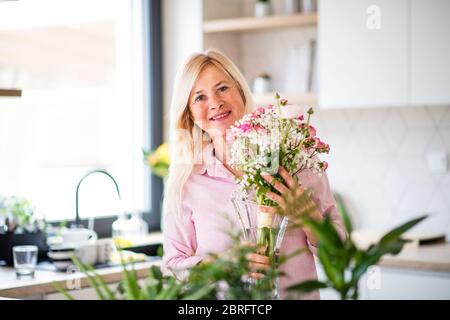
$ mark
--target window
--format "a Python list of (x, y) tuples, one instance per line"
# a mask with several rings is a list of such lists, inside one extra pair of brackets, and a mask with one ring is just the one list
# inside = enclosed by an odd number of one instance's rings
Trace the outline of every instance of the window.
[(89, 171), (95, 169), (105, 169), (117, 180), (122, 196), (122, 204), (118, 201), (114, 185), (108, 177), (98, 174), (86, 178), (80, 187), (79, 198), (79, 212), (81, 218), (115, 216), (123, 209), (149, 212), (157, 202), (151, 200), (151, 185), (148, 171), (142, 159), (142, 148), (159, 144), (149, 133), (161, 129), (150, 127), (155, 121), (149, 113), (149, 93), (148, 72), (145, 68), (146, 40), (150, 32), (145, 26), (145, 1), (122, 0), (23, 0), (0, 3), (0, 88), (20, 88), (23, 92), (21, 98), (0, 98), (0, 193), (6, 195), (18, 195), (30, 199), (40, 213), (45, 215), (49, 221), (56, 220), (75, 219), (75, 192), (78, 181)]

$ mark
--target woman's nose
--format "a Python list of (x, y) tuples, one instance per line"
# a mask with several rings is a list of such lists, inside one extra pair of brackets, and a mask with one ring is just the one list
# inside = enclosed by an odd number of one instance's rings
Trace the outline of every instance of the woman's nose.
[(216, 97), (214, 97), (210, 99), (210, 109), (220, 109), (223, 105), (223, 101), (220, 99)]

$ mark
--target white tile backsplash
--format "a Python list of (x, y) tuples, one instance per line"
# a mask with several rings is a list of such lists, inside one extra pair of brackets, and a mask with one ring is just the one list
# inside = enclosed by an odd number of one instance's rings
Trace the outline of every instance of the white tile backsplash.
[(442, 120), (439, 124), (439, 127), (442, 128), (450, 129), (450, 110), (446, 110), (448, 111), (443, 115)]
[(443, 121), (448, 113), (449, 109), (448, 107), (442, 106), (435, 106), (431, 107), (428, 107), (427, 110), (430, 116), (433, 120), (436, 125), (439, 125), (444, 122)]
[(398, 147), (403, 140), (406, 134), (407, 130), (406, 124), (401, 115), (400, 111), (396, 109), (392, 109), (387, 112), (387, 116), (384, 121), (381, 127), (381, 132), (385, 139), (386, 145), (389, 150), (389, 154), (393, 156), (398, 153)]
[(357, 228), (371, 228), (383, 230), (427, 212), (434, 214), (416, 231), (429, 232), (450, 232), (450, 173), (442, 174), (431, 174), (427, 166), (427, 153), (434, 151), (446, 151), (450, 153), (450, 106), (434, 107), (327, 110), (320, 109), (313, 117), (312, 124), (317, 127), (319, 136), (331, 145), (331, 153), (325, 159), (330, 162), (328, 174), (332, 189), (341, 193)]
[(430, 130), (426, 129), (408, 129), (407, 133), (404, 138), (400, 143), (398, 147), (398, 155), (404, 157), (412, 157), (425, 156), (425, 152), (427, 149), (435, 132), (435, 129)]
[(406, 124), (409, 129), (426, 129), (430, 130), (435, 128), (435, 124), (432, 118), (428, 112), (426, 108), (422, 108), (400, 108), (400, 111), (404, 120), (405, 120)]

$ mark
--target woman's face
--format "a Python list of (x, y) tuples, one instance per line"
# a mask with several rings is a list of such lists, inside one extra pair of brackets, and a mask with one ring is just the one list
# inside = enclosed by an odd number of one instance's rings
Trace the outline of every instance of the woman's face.
[(200, 128), (208, 133), (212, 137), (220, 135), (225, 135), (227, 129), (243, 116), (245, 107), (241, 96), (238, 89), (232, 80), (215, 66), (209, 65), (204, 68), (200, 73), (196, 82), (190, 94), (189, 101), (189, 109), (194, 121)]

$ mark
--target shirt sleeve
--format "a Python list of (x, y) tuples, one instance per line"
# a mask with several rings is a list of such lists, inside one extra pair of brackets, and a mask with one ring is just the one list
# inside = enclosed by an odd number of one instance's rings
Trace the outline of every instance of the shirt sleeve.
[[(312, 199), (317, 206), (319, 211), (323, 217), (330, 216), (335, 226), (339, 236), (344, 240), (348, 236), (343, 225), (342, 219), (337, 208), (336, 202), (330, 187), (328, 178), (326, 173), (324, 172), (320, 175), (316, 174), (312, 172), (306, 172), (306, 174), (300, 177), (300, 181), (302, 184), (304, 179), (304, 186), (312, 191)], [(307, 239), (308, 246), (312, 253), (317, 254), (317, 248)]]
[(180, 216), (176, 217), (168, 208), (164, 208), (163, 219), (163, 258), (161, 268), (164, 275), (174, 275), (180, 278), (184, 278), (187, 274), (187, 269), (199, 263), (204, 257), (203, 255), (196, 255), (197, 246), (195, 226), (192, 217), (192, 211), (184, 206), (182, 205)]

